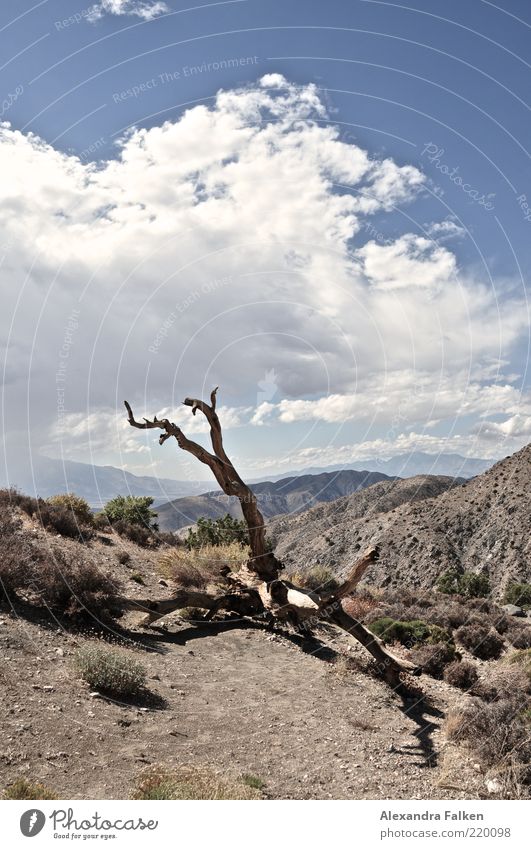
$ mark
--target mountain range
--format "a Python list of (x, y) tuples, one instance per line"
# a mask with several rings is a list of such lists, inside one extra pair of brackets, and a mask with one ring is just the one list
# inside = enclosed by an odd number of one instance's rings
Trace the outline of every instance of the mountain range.
[[(32, 465), (0, 485), (13, 485), (23, 492), (45, 498), (62, 492), (73, 491), (85, 498), (92, 507), (99, 508), (108, 500), (120, 494), (153, 496), (156, 506), (178, 498), (200, 494), (212, 495), (207, 491), (209, 482), (198, 480), (178, 480), (145, 475), (137, 475), (109, 465), (101, 466), (69, 460), (62, 460), (33, 455)], [(375, 459), (334, 466), (308, 468), (248, 480), (254, 485), (259, 482), (273, 483), (298, 477), (341, 471), (375, 472), (388, 477), (409, 477), (421, 474), (433, 474), (453, 477), (470, 478), (485, 471), (493, 462), (485, 459), (463, 457), (457, 454), (430, 454), (418, 452), (393, 456), (386, 460)], [(337, 493), (334, 497), (350, 494), (346, 491)]]
[[(387, 475), (377, 472), (342, 470), (342, 471), (286, 478), (276, 481), (253, 483), (252, 488), (256, 496), (260, 508), (265, 518), (287, 513), (295, 513), (306, 510), (319, 502), (328, 502), (355, 492), (383, 480), (391, 480)], [(200, 516), (215, 519), (228, 514), (238, 519), (242, 518), (240, 503), (234, 496), (228, 496), (218, 490), (196, 496), (179, 498), (157, 508), (160, 530), (175, 531), (195, 523)]]
[(418, 476), (404, 480), (386, 481), (330, 503), (319, 505), (299, 515), (275, 518), (269, 525), (270, 534), (277, 539), (276, 554), (291, 568), (299, 569), (316, 564), (326, 565), (341, 575), (361, 551), (375, 544), (380, 545), (381, 557), (366, 574), (367, 582), (381, 586), (431, 587), (440, 573), (452, 565), (489, 576), (496, 592), (500, 593), (508, 581), (528, 581), (531, 577), (531, 513), (529, 499), (531, 491), (531, 445), (499, 462), (481, 475), (462, 483), (443, 477)]

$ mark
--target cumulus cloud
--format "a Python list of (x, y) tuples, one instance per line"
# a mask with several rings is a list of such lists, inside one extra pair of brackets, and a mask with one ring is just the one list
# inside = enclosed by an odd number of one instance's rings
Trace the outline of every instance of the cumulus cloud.
[(156, 17), (169, 11), (169, 8), (166, 3), (159, 0), (101, 0), (90, 7), (87, 17), (88, 22), (95, 22), (106, 15), (123, 16), (131, 16), (138, 17), (144, 20), (151, 20)]
[[(3, 125), (0, 129), (0, 163), (4, 176), (0, 220), (5, 248), (2, 269), (8, 282), (2, 316), (9, 383), (5, 402), (13, 409), (27, 409), (32, 449), (61, 442), (96, 463), (105, 444), (105, 429), (117, 451), (125, 438), (124, 454), (144, 436), (117, 427), (113, 418), (127, 396), (138, 413), (178, 409), (184, 394), (205, 394), (217, 383), (229, 425), (275, 422), (280, 429), (301, 422), (333, 424), (356, 419), (364, 408), (367, 421), (384, 421), (398, 407), (404, 411), (403, 427), (458, 414), (475, 416), (515, 409), (518, 392), (507, 369), (513, 347), (530, 323), (524, 304), (514, 291), (502, 294), (460, 267), (449, 248), (413, 231), (381, 241), (367, 235), (366, 221), (391, 215), (398, 204), (413, 203), (425, 184), (423, 174), (411, 165), (376, 158), (358, 145), (344, 141), (330, 122), (315, 85), (294, 85), (278, 74), (269, 74), (251, 87), (219, 92), (210, 108), (200, 104), (158, 127), (133, 129), (119, 143), (115, 158), (93, 165), (62, 153), (38, 137)], [(275, 374), (275, 396), (264, 397), (262, 383), (266, 374)], [(67, 414), (71, 428), (57, 430)], [(5, 437), (20, 439), (19, 427)], [(189, 415), (182, 425), (191, 432)]]

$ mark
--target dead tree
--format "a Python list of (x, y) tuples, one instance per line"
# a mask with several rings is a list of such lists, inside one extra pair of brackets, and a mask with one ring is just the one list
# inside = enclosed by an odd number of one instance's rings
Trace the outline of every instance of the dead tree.
[(210, 395), (210, 405), (201, 400), (186, 398), (183, 403), (191, 408), (193, 416), (199, 410), (209, 422), (212, 452), (188, 438), (176, 424), (166, 419), (145, 419), (141, 422), (136, 421), (129, 403), (124, 401), (130, 426), (142, 429), (160, 429), (159, 444), (164, 444), (171, 436), (175, 438), (180, 448), (190, 453), (209, 467), (224, 493), (238, 498), (248, 528), (251, 557), (236, 570), (224, 575), (224, 589), (214, 593), (180, 588), (172, 598), (161, 600), (126, 600), (127, 607), (148, 610), (147, 625), (173, 611), (188, 606), (207, 610), (207, 619), (222, 611), (234, 613), (244, 617), (268, 616), (291, 624), (301, 629), (309, 629), (321, 621), (326, 621), (349, 633), (361, 643), (375, 659), (384, 678), (396, 687), (400, 683), (400, 673), (416, 671), (413, 665), (390, 654), (379, 639), (361, 623), (347, 614), (341, 603), (342, 599), (352, 593), (369, 565), (379, 557), (377, 548), (370, 549), (352, 566), (344, 582), (335, 590), (327, 592), (316, 592), (294, 586), (290, 581), (281, 578), (282, 565), (267, 545), (264, 520), (253, 492), (240, 477), (224, 449), (221, 426), (216, 410), (217, 386)]

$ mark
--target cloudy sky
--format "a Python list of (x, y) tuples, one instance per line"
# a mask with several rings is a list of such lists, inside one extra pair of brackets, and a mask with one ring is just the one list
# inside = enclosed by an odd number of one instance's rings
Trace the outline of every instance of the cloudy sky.
[(206, 395), (217, 384), (227, 447), (245, 474), (254, 476), (421, 450), (498, 458), (519, 448), (531, 439), (531, 397), (527, 370), (530, 320), (527, 292), (531, 257), (531, 170), (529, 160), (530, 9), (525, 1), (417, 2), (415, 7), (373, 0), (238, 0), (190, 6), (180, 0), (105, 0), (92, 4), (79, 0), (25, 0), (0, 10), (2, 57), (0, 256), (3, 289), (0, 334), (3, 356), (3, 477), (16, 482), (21, 467), (39, 454), (123, 467), (133, 472), (179, 478), (203, 474), (171, 447), (126, 426), (122, 399), (127, 398), (138, 416), (164, 413), (202, 441), (202, 423), (179, 404), (186, 395)]

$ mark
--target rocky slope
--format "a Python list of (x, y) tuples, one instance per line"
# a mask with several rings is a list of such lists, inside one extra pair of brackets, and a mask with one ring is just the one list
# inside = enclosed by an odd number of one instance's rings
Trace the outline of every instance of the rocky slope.
[(440, 573), (450, 565), (458, 564), (468, 570), (488, 573), (496, 592), (501, 593), (509, 580), (529, 580), (531, 576), (531, 515), (529, 499), (531, 488), (531, 445), (503, 460), (483, 474), (461, 485), (452, 485), (451, 479), (422, 477), (373, 486), (363, 492), (311, 510), (299, 516), (272, 520), (269, 531), (278, 538), (277, 554), (289, 566), (298, 568), (317, 563), (327, 564), (340, 574), (362, 548), (377, 543), (381, 546), (382, 557), (367, 575), (367, 581), (381, 586), (402, 584), (412, 586), (431, 587)]
[[(353, 493), (378, 482), (391, 480), (387, 475), (377, 472), (345, 470), (315, 475), (294, 476), (271, 482), (256, 483), (252, 485), (262, 511), (265, 517), (305, 510), (319, 502), (328, 502)], [(242, 516), (239, 502), (236, 498), (227, 496), (219, 490), (196, 496), (176, 499), (157, 508), (159, 528), (166, 531), (174, 531), (193, 524), (202, 516), (213, 519), (229, 514), (241, 520)]]

